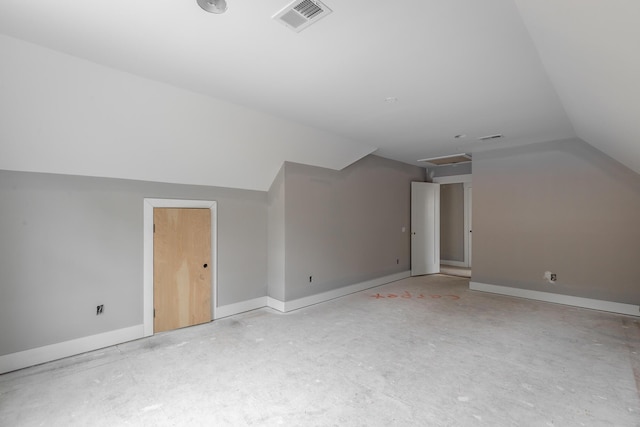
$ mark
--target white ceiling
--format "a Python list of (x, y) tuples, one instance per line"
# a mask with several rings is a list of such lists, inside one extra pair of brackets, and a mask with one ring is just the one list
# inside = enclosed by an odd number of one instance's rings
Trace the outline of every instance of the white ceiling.
[(527, 27), (539, 52), (548, 75), (552, 82), (579, 137), (634, 170), (640, 173), (640, 134), (638, 128), (640, 118), (640, 2), (636, 0), (615, 0), (611, 1), (593, 0), (516, 0)]
[[(221, 15), (207, 14), (192, 0), (62, 0), (40, 3), (17, 0), (0, 1), (0, 33), (133, 74), (229, 102), (332, 134), (357, 145), (377, 148), (377, 154), (415, 165), (418, 159), (479, 150), (493, 145), (475, 141), (480, 136), (501, 133), (507, 137), (497, 145), (516, 145), (578, 136), (635, 170), (640, 172), (640, 146), (634, 126), (640, 117), (640, 24), (640, 2), (633, 0), (409, 0), (394, 2), (375, 0), (324, 0), (334, 13), (298, 34), (270, 18), (290, 0), (228, 0), (228, 11)], [(384, 102), (387, 97), (397, 97), (397, 103)], [(454, 140), (456, 134), (466, 134), (466, 138)], [(282, 160), (292, 160), (283, 152)]]

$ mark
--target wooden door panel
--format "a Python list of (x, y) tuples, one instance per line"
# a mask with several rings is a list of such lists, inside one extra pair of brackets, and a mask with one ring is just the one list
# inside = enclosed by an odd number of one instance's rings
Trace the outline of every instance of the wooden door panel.
[(165, 208), (154, 208), (154, 332), (161, 332), (211, 321), (211, 218), (209, 209)]

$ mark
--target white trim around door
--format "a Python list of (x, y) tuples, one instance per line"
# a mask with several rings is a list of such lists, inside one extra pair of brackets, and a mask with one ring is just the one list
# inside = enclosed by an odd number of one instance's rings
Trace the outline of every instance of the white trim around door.
[(433, 183), (443, 184), (466, 183), (472, 183), (472, 174), (465, 174), (463, 175), (458, 175), (438, 177), (433, 177)]
[(144, 256), (143, 261), (144, 265), (143, 270), (143, 314), (144, 336), (149, 336), (153, 335), (153, 269), (153, 208), (202, 208), (211, 210), (211, 249), (212, 283), (212, 319), (216, 319), (217, 293), (217, 201), (195, 200), (144, 198), (144, 204), (143, 215), (144, 219), (143, 226)]
[(472, 182), (466, 182), (463, 184), (464, 188), (464, 241), (465, 263), (467, 268), (472, 268)]

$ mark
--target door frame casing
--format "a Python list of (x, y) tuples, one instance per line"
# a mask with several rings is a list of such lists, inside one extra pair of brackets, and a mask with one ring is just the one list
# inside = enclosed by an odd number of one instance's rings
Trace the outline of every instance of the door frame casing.
[(154, 244), (153, 227), (154, 219), (153, 212), (154, 208), (191, 208), (210, 209), (211, 213), (211, 257), (210, 264), (212, 268), (211, 275), (211, 318), (215, 319), (215, 308), (217, 305), (217, 202), (204, 200), (161, 199), (153, 198), (144, 198), (143, 207), (143, 235), (144, 247), (143, 254), (143, 322), (144, 336), (150, 336), (154, 334), (153, 307), (153, 299), (154, 271), (153, 262)]
[(464, 239), (465, 261), (466, 267), (472, 268), (472, 197), (472, 184), (469, 182), (465, 182), (464, 184)]

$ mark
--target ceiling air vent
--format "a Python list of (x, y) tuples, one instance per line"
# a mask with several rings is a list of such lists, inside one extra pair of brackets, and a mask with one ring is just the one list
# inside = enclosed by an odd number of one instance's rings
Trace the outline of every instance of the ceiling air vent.
[(332, 12), (328, 7), (319, 1), (315, 0), (296, 0), (274, 15), (273, 18), (285, 25), (294, 31), (298, 33)]
[(504, 135), (500, 134), (493, 134), (495, 135), (490, 135), (478, 138), (479, 141), (487, 141), (504, 138)]
[(472, 161), (471, 155), (464, 153), (460, 153), (462, 154), (458, 154), (446, 156), (423, 159), (418, 160), (418, 162), (423, 162), (428, 163), (435, 166), (438, 166), (454, 164), (470, 162)]

